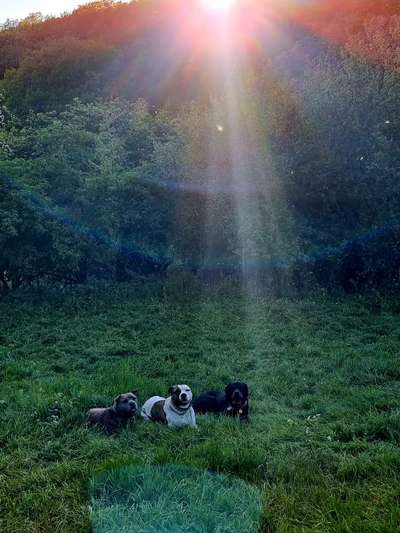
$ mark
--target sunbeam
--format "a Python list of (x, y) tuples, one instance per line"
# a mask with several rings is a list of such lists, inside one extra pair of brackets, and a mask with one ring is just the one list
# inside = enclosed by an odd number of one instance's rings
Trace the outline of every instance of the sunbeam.
[(216, 12), (225, 13), (232, 9), (232, 8), (236, 2), (236, 0), (201, 0), (202, 5), (207, 9)]

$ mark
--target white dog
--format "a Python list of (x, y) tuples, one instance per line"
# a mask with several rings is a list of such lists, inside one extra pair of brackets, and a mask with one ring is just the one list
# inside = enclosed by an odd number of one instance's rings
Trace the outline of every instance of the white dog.
[(158, 396), (154, 396), (148, 399), (142, 406), (141, 414), (144, 419), (162, 423), (172, 427), (178, 427), (189, 426), (197, 429), (195, 413), (192, 406), (192, 399), (193, 397), (191, 389), (185, 384), (171, 386), (169, 392), (169, 396), (166, 398)]

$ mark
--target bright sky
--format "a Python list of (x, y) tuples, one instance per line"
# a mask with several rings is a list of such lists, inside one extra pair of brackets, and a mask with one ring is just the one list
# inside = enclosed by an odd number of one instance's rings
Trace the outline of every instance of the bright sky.
[(88, 3), (88, 0), (0, 0), (0, 23), (1, 23), (8, 19), (21, 19), (34, 12), (40, 12), (46, 15), (57, 15), (65, 11), (71, 11), (79, 5)]

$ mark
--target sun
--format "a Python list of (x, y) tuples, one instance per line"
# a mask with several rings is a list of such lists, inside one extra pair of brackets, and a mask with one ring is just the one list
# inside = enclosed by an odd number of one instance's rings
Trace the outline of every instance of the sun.
[(234, 5), (236, 1), (237, 0), (201, 0), (201, 1), (203, 5), (206, 9), (221, 13), (225, 12), (229, 12)]

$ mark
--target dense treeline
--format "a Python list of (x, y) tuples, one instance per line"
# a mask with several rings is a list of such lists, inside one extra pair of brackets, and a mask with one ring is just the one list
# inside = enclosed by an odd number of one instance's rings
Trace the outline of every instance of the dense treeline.
[[(329, 2), (275, 16), (276, 33), (253, 27), (259, 43), (255, 51), (234, 42), (235, 60), (224, 70), (215, 65), (215, 50), (209, 42), (214, 30), (188, 16), (196, 3), (154, 0), (133, 3), (95, 2), (62, 17), (45, 19), (36, 14), (21, 22), (7, 22), (0, 33), (0, 290), (38, 282), (84, 283), (92, 278), (124, 280), (147, 274), (162, 275), (176, 267), (209, 279), (226, 274), (254, 278), (273, 290), (304, 289), (318, 285), (330, 289), (339, 286), (349, 292), (374, 287), (392, 287), (400, 282), (400, 52), (400, 9), (391, 2)], [(176, 27), (186, 20), (186, 31), (175, 41)]]

